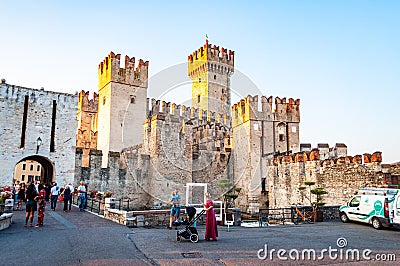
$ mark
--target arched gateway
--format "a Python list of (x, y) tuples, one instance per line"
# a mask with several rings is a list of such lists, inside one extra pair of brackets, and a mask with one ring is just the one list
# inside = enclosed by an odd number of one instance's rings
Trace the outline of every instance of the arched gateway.
[(24, 158), (17, 163), (15, 167), (14, 174), (14, 181), (24, 182), (37, 180), (44, 184), (49, 184), (54, 181), (56, 181), (55, 176), (55, 168), (54, 163), (47, 158), (42, 156), (37, 155), (33, 155)]

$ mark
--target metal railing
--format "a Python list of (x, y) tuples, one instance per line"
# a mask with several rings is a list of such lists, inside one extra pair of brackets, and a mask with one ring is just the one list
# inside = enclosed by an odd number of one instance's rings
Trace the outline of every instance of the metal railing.
[[(92, 198), (91, 199), (90, 197), (86, 199), (86, 204), (85, 208), (92, 212), (97, 213), (101, 215), (103, 214), (104, 208), (103, 203), (104, 205), (104, 199)], [(123, 210), (130, 211), (132, 206), (130, 200), (128, 199), (119, 199), (114, 202), (115, 206), (114, 208), (119, 210)], [(73, 194), (73, 204), (79, 205), (79, 198), (77, 194)]]
[[(259, 223), (261, 228), (262, 222), (273, 223), (277, 223), (284, 224), (288, 222), (293, 223), (293, 219), (295, 215), (296, 211), (296, 207), (301, 211), (305, 211), (313, 208), (310, 206), (291, 206), (293, 207), (281, 208), (267, 208), (259, 209), (258, 218)], [(329, 220), (330, 221), (334, 220), (339, 219), (339, 205), (333, 206), (324, 206), (317, 208), (323, 212), (323, 220), (325, 221)]]

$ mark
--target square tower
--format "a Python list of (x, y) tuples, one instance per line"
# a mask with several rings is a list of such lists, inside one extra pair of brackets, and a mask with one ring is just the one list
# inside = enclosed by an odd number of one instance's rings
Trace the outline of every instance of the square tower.
[(108, 166), (108, 154), (110, 151), (119, 152), (124, 148), (142, 143), (143, 133), (143, 123), (146, 118), (147, 102), (148, 72), (148, 68), (149, 62), (140, 59), (137, 67), (135, 69), (135, 57), (130, 58), (125, 55), (125, 68), (120, 68), (120, 54), (115, 55), (112, 51), (99, 65), (98, 70), (98, 124), (98, 136), (97, 149), (102, 151), (103, 155), (102, 166), (103, 168)]
[(188, 75), (192, 81), (192, 107), (207, 110), (220, 114), (231, 116), (231, 104), (230, 77), (234, 71), (234, 51), (228, 50), (222, 47), (206, 43), (196, 51), (188, 56)]

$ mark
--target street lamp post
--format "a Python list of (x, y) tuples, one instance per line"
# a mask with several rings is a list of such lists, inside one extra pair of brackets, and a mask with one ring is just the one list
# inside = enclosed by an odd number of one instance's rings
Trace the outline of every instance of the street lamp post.
[(37, 154), (38, 154), (39, 149), (42, 143), (42, 140), (39, 136), (36, 141), (37, 143), (36, 155)]

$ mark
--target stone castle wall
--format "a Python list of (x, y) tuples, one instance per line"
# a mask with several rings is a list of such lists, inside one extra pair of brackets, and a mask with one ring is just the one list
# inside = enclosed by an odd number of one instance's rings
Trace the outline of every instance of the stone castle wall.
[[(76, 131), (77, 126), (76, 122), (77, 106), (78, 99), (76, 95), (26, 88), (7, 84), (4, 82), (0, 84), (0, 133), (2, 144), (0, 150), (0, 185), (10, 185), (13, 181), (14, 168), (17, 163), (25, 158), (34, 156), (39, 157), (53, 166), (53, 181), (63, 184), (73, 182), (74, 178)], [(26, 121), (25, 140), (22, 147), (21, 142), (23, 131), (22, 127), (24, 114), (26, 114)], [(51, 150), (52, 119), (54, 119), (54, 151)], [(40, 136), (42, 143), (38, 150), (37, 148), (37, 140)], [(55, 108), (54, 117), (53, 116), (53, 108)]]
[[(269, 194), (269, 205), (272, 207), (288, 207), (295, 204), (306, 205), (310, 205), (309, 194), (304, 194), (307, 190), (299, 190), (300, 187), (307, 187), (303, 182), (310, 181), (316, 184), (310, 188), (321, 187), (329, 194), (323, 195), (323, 201), (328, 205), (339, 205), (346, 204), (350, 197), (355, 194), (360, 187), (382, 187), (390, 185), (389, 180), (382, 171), (381, 159), (381, 152), (376, 152), (373, 154), (364, 154), (364, 163), (361, 155), (343, 157), (320, 160), (318, 148), (308, 152), (303, 152), (292, 155), (281, 156), (277, 156), (268, 162), (267, 171), (267, 178)], [(399, 165), (391, 165), (388, 171), (388, 174), (399, 172)], [(314, 202), (316, 196), (312, 196)]]

